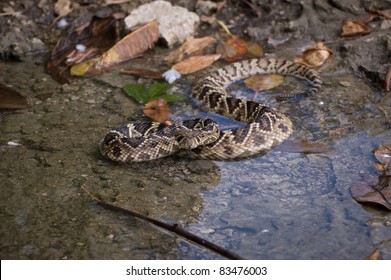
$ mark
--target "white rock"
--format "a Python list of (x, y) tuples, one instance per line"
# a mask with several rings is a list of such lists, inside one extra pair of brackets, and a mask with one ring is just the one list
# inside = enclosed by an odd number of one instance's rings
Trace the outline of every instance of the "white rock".
[(194, 31), (200, 20), (199, 16), (195, 13), (189, 11), (185, 8), (177, 6), (172, 6), (171, 3), (164, 1), (156, 1), (150, 3), (139, 6), (139, 7), (131, 12), (130, 15), (125, 18), (125, 25), (127, 29), (131, 29), (136, 26), (145, 24), (155, 19), (157, 19), (159, 23), (159, 31), (161, 36), (166, 41), (168, 46), (171, 47), (176, 43), (183, 43), (187, 37), (194, 35)]

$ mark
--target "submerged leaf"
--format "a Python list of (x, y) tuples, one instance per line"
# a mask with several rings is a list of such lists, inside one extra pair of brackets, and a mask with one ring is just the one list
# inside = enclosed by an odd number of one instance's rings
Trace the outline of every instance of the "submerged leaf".
[(391, 210), (391, 177), (389, 176), (383, 176), (388, 178), (383, 179), (387, 182), (381, 182), (380, 177), (377, 183), (372, 186), (368, 183), (364, 182), (359, 182), (352, 184), (350, 189), (353, 197), (357, 202), (368, 204), (372, 204), (379, 205)]
[(381, 146), (377, 148), (373, 151), (374, 155), (379, 162), (383, 165), (386, 166), (390, 165), (391, 157), (391, 145), (381, 145)]
[(255, 91), (260, 91), (269, 90), (278, 86), (283, 82), (284, 78), (282, 75), (274, 74), (269, 74), (265, 75), (255, 75), (251, 77), (244, 80), (244, 84), (250, 88)]
[(288, 141), (289, 142), (285, 142), (276, 149), (286, 152), (295, 153), (325, 153), (334, 151), (335, 149), (329, 145), (316, 143), (307, 142), (307, 141), (294, 142)]
[(146, 104), (143, 111), (146, 116), (150, 118), (154, 121), (162, 123), (163, 122), (167, 120), (170, 114), (167, 102), (165, 100), (161, 99), (157, 99), (151, 101)]
[(19, 93), (15, 90), (5, 85), (0, 83), (0, 108), (9, 109), (23, 109), (29, 107), (25, 97), (24, 97)]

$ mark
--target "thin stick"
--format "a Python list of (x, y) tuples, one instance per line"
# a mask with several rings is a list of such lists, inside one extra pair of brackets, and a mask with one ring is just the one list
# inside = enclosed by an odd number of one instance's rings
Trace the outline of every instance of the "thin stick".
[(244, 259), (244, 258), (237, 254), (206, 240), (187, 231), (177, 224), (168, 224), (163, 222), (146, 216), (134, 211), (110, 204), (101, 200), (94, 196), (83, 186), (82, 188), (90, 197), (93, 201), (102, 206), (108, 209), (127, 214), (148, 222), (153, 224), (164, 229), (174, 233), (186, 239), (225, 257), (229, 259), (237, 260)]

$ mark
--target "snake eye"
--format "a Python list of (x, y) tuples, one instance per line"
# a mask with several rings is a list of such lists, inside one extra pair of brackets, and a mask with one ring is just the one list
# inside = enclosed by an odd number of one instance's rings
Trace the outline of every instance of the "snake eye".
[(104, 143), (108, 144), (116, 140), (118, 136), (116, 133), (110, 132), (112, 133), (108, 133), (105, 137), (103, 141)]

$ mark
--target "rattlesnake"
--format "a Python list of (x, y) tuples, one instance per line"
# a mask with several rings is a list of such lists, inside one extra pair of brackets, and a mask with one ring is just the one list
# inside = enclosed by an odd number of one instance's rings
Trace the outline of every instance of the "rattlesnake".
[[(296, 76), (307, 79), (311, 82), (311, 87), (302, 95), (309, 95), (317, 92), (321, 85), (321, 81), (316, 72), (300, 64), (285, 60), (271, 58), (267, 59), (252, 59), (230, 64), (216, 70), (194, 84), (192, 93), (193, 97), (205, 104), (212, 110), (234, 120), (247, 123), (247, 125), (238, 129), (220, 131), (216, 122), (210, 119), (196, 119), (170, 124), (151, 122), (143, 122), (126, 124), (111, 130), (101, 142), (100, 147), (101, 152), (105, 157), (115, 161), (128, 162), (146, 161), (167, 156), (173, 154), (201, 159), (228, 160), (250, 157), (254, 155), (263, 154), (282, 143), (292, 133), (293, 127), (291, 120), (281, 112), (264, 104), (240, 99), (230, 96), (226, 90), (227, 86), (236, 81), (258, 74), (268, 74), (273, 73)], [(296, 96), (287, 94), (281, 97), (285, 98)]]

